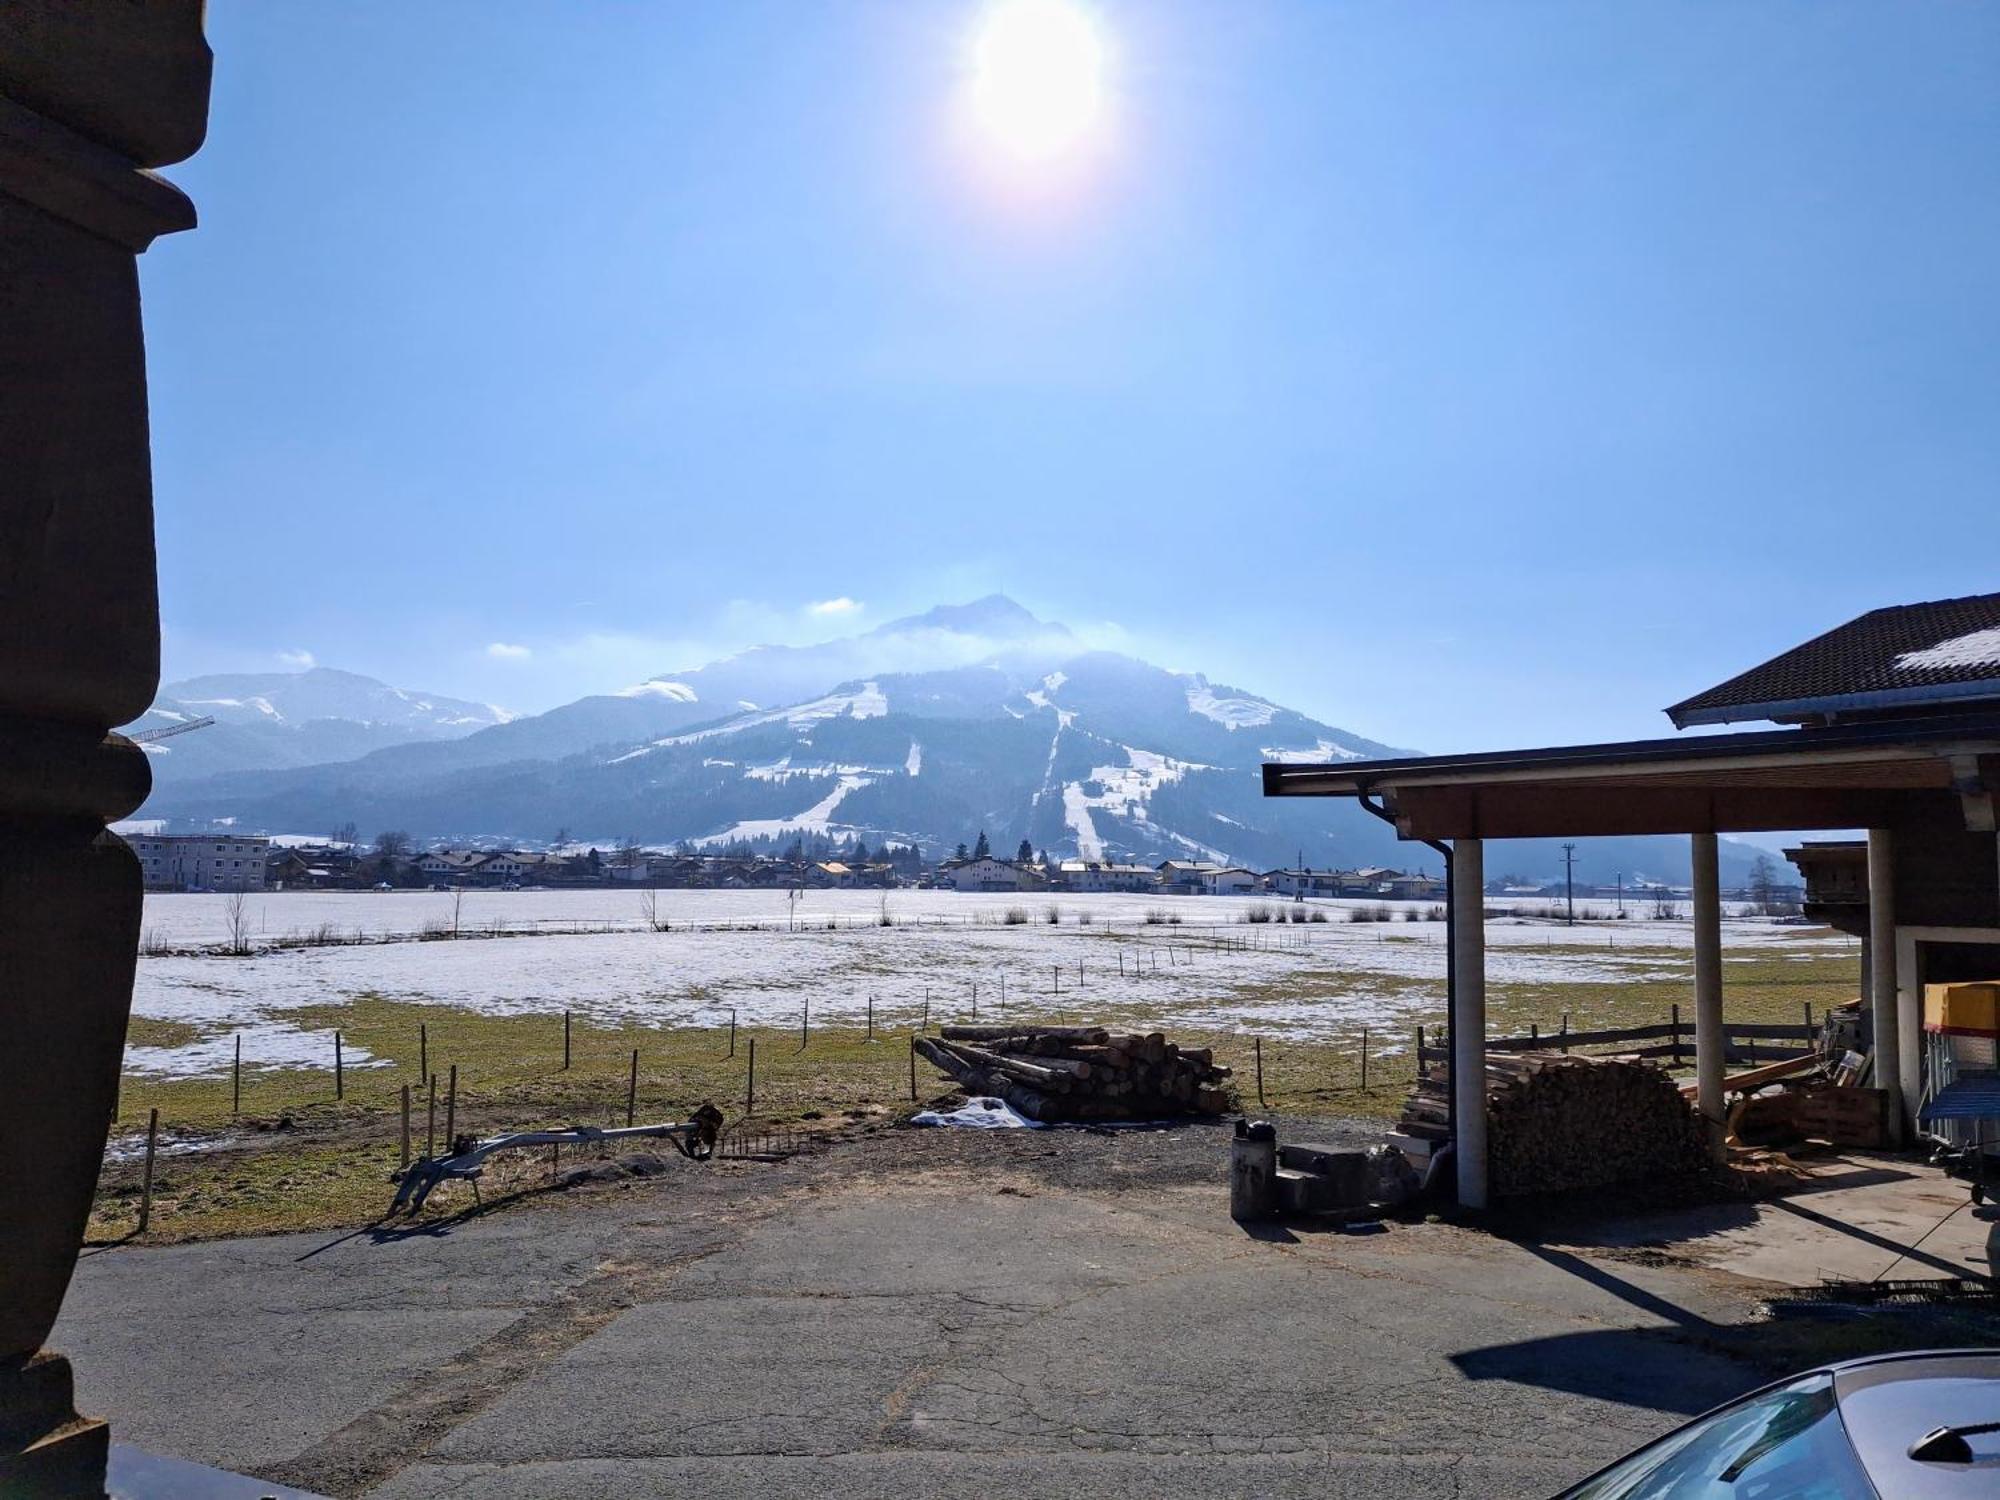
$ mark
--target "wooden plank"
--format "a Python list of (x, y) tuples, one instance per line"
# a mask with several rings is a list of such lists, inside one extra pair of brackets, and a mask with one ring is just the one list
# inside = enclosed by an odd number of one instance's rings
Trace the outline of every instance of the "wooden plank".
[[(1808, 1052), (1796, 1057), (1758, 1067), (1745, 1072), (1727, 1076), (1724, 1080), (1724, 1092), (1743, 1092), (1808, 1071), (1817, 1060), (1817, 1054)], [(1683, 1097), (1693, 1098), (1697, 1086), (1691, 1082), (1680, 1087)]]

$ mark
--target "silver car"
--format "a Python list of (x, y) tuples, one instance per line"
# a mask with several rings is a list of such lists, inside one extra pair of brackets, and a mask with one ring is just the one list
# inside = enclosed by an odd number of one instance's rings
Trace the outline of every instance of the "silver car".
[(1562, 1493), (1556, 1500), (1967, 1500), (2000, 1498), (2000, 1350), (1951, 1350), (1888, 1355), (1825, 1366), (1762, 1388), (1695, 1419)]

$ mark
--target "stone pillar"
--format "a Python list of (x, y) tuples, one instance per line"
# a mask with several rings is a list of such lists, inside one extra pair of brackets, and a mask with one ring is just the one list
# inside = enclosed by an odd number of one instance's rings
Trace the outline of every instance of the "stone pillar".
[(1897, 986), (1897, 952), (1894, 889), (1894, 853), (1892, 835), (1888, 829), (1872, 829), (1868, 831), (1867, 874), (1869, 893), (1869, 980), (1866, 993), (1875, 1058), (1873, 1084), (1888, 1093), (1886, 1123), (1888, 1143), (1892, 1148), (1901, 1144), (1903, 1134), (1901, 1040)]
[(1709, 1127), (1712, 1149), (1721, 1153), (1725, 1122), (1724, 1091), (1726, 1052), (1723, 1025), (1723, 993), (1720, 920), (1721, 911), (1717, 836), (1711, 832), (1691, 835), (1693, 948), (1694, 954), (1697, 1105)]
[(1459, 838), (1452, 841), (1451, 866), (1453, 906), (1453, 984), (1450, 999), (1450, 1037), (1454, 1075), (1454, 1158), (1459, 1206), (1480, 1211), (1488, 1207), (1488, 1123), (1485, 1078), (1486, 1033), (1483, 844), (1479, 838)]
[(0, 1494), (101, 1495), (108, 1429), (74, 1412), (68, 1362), (41, 1346), (60, 1308), (88, 1216), (116, 1091), (138, 939), (141, 892), (137, 861), (104, 824), (136, 809), (150, 785), (143, 753), (108, 730), (145, 710), (158, 684), (158, 631), (144, 362), (135, 256), (157, 235), (193, 226), (188, 199), (149, 171), (195, 151), (205, 130), (209, 66), (199, 0), (10, 0), (0, 11)]

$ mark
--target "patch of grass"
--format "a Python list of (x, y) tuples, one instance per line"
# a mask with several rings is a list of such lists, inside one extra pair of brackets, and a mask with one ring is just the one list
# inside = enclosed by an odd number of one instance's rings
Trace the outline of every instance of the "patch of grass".
[(172, 1048), (190, 1045), (202, 1039), (207, 1033), (198, 1026), (182, 1021), (135, 1016), (130, 1017), (127, 1029), (127, 1044), (133, 1046)]
[[(881, 1112), (909, 1101), (907, 1032), (918, 1016), (881, 1011), (875, 1041), (860, 1026), (813, 1027), (802, 1052), (798, 1030), (742, 1026), (731, 1058), (727, 1024), (710, 1027), (604, 1026), (573, 1019), (571, 1068), (563, 1070), (562, 1014), (484, 1015), (456, 1007), (365, 997), (351, 1003), (289, 1011), (286, 1018), (303, 1029), (327, 1032), (326, 1068), (244, 1068), (242, 1115), (231, 1116), (231, 1078), (127, 1078), (114, 1140), (126, 1157), (104, 1171), (89, 1234), (114, 1240), (136, 1223), (140, 1144), (148, 1111), (158, 1107), (165, 1138), (219, 1136), (221, 1148), (159, 1158), (150, 1242), (355, 1224), (372, 1220), (390, 1200), (389, 1174), (400, 1163), (400, 1089), (411, 1086), (414, 1151), (425, 1149), (427, 1089), (419, 1070), (419, 1024), (429, 1027), (429, 1064), (438, 1081), (436, 1128), (442, 1144), (450, 1068), (459, 1069), (456, 1128), (481, 1135), (550, 1124), (623, 1125), (632, 1050), (640, 1051), (636, 1114), (641, 1123), (686, 1118), (699, 1104), (713, 1100), (733, 1123), (743, 1118), (750, 1042), (757, 1041), (756, 1119), (784, 1123), (860, 1108)], [(343, 1097), (335, 1099), (331, 1032), (337, 1025), (351, 1051), (370, 1058), (345, 1070)], [(940, 1090), (934, 1071), (920, 1064), (917, 1081), (926, 1098)]]

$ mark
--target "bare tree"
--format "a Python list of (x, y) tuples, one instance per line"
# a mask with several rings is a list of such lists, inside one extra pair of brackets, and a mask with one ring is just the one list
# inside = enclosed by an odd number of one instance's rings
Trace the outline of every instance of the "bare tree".
[(656, 932), (664, 932), (670, 930), (670, 922), (660, 916), (657, 888), (649, 885), (641, 890), (639, 894), (642, 916), (649, 930)]
[(224, 903), (224, 917), (228, 940), (228, 950), (232, 955), (241, 956), (249, 952), (247, 905), (247, 893), (239, 890), (228, 894)]

